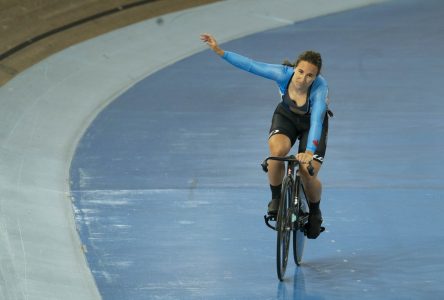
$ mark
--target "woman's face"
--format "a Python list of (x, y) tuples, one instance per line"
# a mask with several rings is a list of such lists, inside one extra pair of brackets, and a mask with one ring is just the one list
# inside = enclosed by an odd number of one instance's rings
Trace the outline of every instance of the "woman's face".
[(294, 68), (294, 72), (293, 81), (297, 88), (300, 89), (308, 89), (316, 78), (318, 71), (318, 67), (306, 61), (300, 61), (298, 65)]

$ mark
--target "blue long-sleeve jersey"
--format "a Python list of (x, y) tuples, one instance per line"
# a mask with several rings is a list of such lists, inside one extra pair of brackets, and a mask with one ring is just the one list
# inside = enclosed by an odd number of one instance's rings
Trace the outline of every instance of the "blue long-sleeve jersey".
[[(223, 59), (224, 59), (231, 64), (241, 69), (268, 79), (274, 80), (278, 85), (281, 96), (285, 94), (289, 82), (295, 70), (292, 67), (279, 64), (271, 64), (255, 61), (251, 59), (235, 53), (227, 51), (224, 51)], [(314, 153), (318, 145), (321, 134), (324, 117), (327, 110), (327, 104), (328, 88), (326, 80), (320, 75), (318, 75), (310, 88), (309, 105), (311, 114), (310, 117), (310, 126), (306, 150), (310, 151)]]

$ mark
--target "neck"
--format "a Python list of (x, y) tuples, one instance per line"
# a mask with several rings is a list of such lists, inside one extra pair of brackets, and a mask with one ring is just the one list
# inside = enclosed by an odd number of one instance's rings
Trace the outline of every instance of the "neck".
[(290, 83), (289, 89), (293, 90), (291, 91), (297, 94), (298, 95), (306, 95), (308, 91), (308, 89), (297, 85), (292, 83), (291, 85)]

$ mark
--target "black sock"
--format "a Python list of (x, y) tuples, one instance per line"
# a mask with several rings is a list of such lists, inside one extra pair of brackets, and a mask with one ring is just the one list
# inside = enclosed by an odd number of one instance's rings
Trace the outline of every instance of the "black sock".
[(320, 210), (320, 201), (315, 203), (309, 202), (309, 207), (311, 213), (316, 212)]
[(282, 184), (281, 184), (277, 186), (274, 186), (270, 185), (270, 187), (272, 194), (272, 199), (280, 199), (281, 190)]

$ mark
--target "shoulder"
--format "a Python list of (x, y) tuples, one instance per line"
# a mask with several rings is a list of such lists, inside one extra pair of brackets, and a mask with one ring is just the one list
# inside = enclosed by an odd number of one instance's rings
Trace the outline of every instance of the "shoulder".
[(323, 76), (319, 75), (318, 75), (316, 79), (313, 83), (311, 87), (310, 94), (310, 100), (312, 105), (318, 107), (316, 108), (322, 109), (319, 111), (322, 111), (326, 109), (327, 102), (328, 96), (328, 87), (327, 82)]
[(323, 87), (321, 86), (325, 87), (328, 87), (327, 81), (326, 80), (322, 75), (318, 75), (315, 80), (313, 84), (313, 87)]
[(328, 93), (328, 86), (327, 82), (323, 76), (319, 75), (318, 75), (315, 80), (312, 84), (310, 89), (311, 95), (317, 95), (320, 93), (324, 94)]
[(283, 94), (285, 93), (289, 82), (294, 72), (294, 70), (292, 67), (284, 65), (279, 65), (279, 68), (281, 72), (282, 76), (280, 76), (280, 80), (277, 81), (281, 92)]
[(279, 65), (279, 67), (282, 73), (283, 77), (284, 84), (287, 84), (289, 80), (290, 80), (294, 73), (294, 71), (293, 67), (285, 65)]
[(282, 72), (284, 72), (287, 76), (291, 77), (291, 76), (294, 72), (294, 68), (290, 66), (284, 65), (280, 65), (282, 70)]

